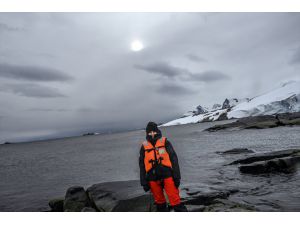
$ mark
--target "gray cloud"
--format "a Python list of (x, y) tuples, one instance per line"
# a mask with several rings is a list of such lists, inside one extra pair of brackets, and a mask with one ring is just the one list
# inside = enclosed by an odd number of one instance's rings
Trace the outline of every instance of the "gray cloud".
[(163, 76), (170, 77), (175, 77), (179, 75), (184, 74), (188, 72), (187, 70), (179, 67), (173, 66), (166, 62), (157, 62), (147, 65), (135, 65), (134, 67), (138, 69), (146, 71), (152, 73), (159, 74)]
[[(62, 135), (85, 128), (103, 129), (122, 128), (128, 129), (142, 127), (150, 120), (164, 122), (176, 118), (186, 111), (200, 104), (206, 106), (222, 102), (227, 98), (253, 97), (273, 88), (283, 80), (295, 79), (299, 74), (299, 56), (296, 52), (291, 59), (291, 50), (299, 46), (300, 34), (299, 24), (300, 13), (116, 13), (0, 13), (0, 69), (0, 89), (8, 93), (0, 93), (0, 115), (6, 116), (0, 122), (0, 141), (20, 136), (24, 134), (34, 136), (49, 130), (52, 134)], [(23, 83), (45, 84), (29, 91), (22, 87), (2, 86), (7, 82), (19, 84)], [(144, 43), (145, 48), (139, 52), (131, 52), (130, 43), (137, 38)], [(49, 75), (47, 71), (55, 68), (59, 69), (58, 74), (65, 73), (73, 76), (76, 81), (69, 86), (70, 77)], [(26, 98), (17, 95), (62, 96), (65, 92), (68, 97), (40, 98), (36, 97)], [(55, 112), (56, 109), (72, 109), (69, 111)], [(47, 121), (40, 111), (47, 112)], [(223, 84), (230, 79), (230, 87)], [(210, 63), (201, 61), (202, 57)], [(30, 68), (23, 65), (33, 65)], [(37, 67), (42, 69), (36, 72)]]
[(49, 87), (36, 84), (29, 83), (26, 83), (22, 84), (7, 84), (0, 86), (0, 91), (4, 92), (8, 92), (16, 94), (22, 96), (38, 98), (49, 98), (66, 97), (66, 96), (62, 94), (55, 88), (51, 88)]
[(70, 76), (60, 71), (53, 69), (40, 67), (30, 66), (22, 66), (7, 64), (0, 64), (0, 77), (19, 80), (34, 81), (39, 81), (43, 82), (52, 81), (59, 81), (61, 82), (70, 81), (74, 79)]
[(8, 25), (4, 23), (0, 23), (0, 33), (2, 31), (6, 31), (11, 32), (24, 30), (21, 28), (13, 27)]
[(221, 80), (230, 80), (231, 78), (223, 72), (214, 70), (210, 70), (199, 73), (194, 73), (190, 71), (187, 69), (173, 66), (168, 63), (164, 62), (158, 62), (148, 65), (135, 65), (135, 68), (141, 69), (151, 73), (161, 74), (159, 75), (173, 78), (174, 76), (179, 77), (184, 81), (198, 81), (209, 82), (213, 82)]
[(192, 80), (196, 80), (206, 82), (212, 82), (222, 80), (229, 80), (231, 79), (230, 76), (227, 75), (219, 71), (214, 70), (211, 70), (200, 73), (194, 73), (190, 74)]
[(179, 96), (186, 95), (194, 94), (195, 92), (191, 89), (187, 87), (180, 85), (171, 83), (167, 83), (165, 84), (161, 84), (158, 88), (157, 86), (156, 91), (162, 94), (169, 95)]
[(297, 49), (296, 50), (293, 55), (290, 61), (290, 64), (300, 64), (300, 47)]
[(190, 60), (196, 62), (206, 62), (207, 60), (194, 54), (187, 54), (186, 57)]
[(70, 109), (66, 109), (62, 108), (58, 109), (44, 108), (31, 108), (26, 111), (35, 112), (67, 112), (71, 111)]

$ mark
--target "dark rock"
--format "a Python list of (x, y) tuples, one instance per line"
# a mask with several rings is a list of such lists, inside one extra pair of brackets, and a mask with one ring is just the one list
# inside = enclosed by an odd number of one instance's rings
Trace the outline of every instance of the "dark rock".
[(218, 117), (218, 119), (216, 121), (228, 120), (227, 113), (227, 112), (223, 113)]
[(231, 201), (227, 199), (215, 199), (211, 205), (207, 206), (202, 210), (205, 212), (248, 212), (259, 211), (255, 207), (244, 204), (239, 203)]
[(230, 129), (259, 129), (272, 128), (280, 126), (291, 125), (300, 125), (300, 115), (299, 111), (294, 113), (286, 113), (274, 115), (269, 115), (257, 116), (241, 118), (234, 122), (226, 124), (216, 125), (205, 130), (206, 131), (213, 132), (221, 130)]
[(285, 113), (276, 115), (276, 117), (280, 122), (283, 125), (300, 125), (300, 112), (297, 112), (293, 113)]
[(68, 189), (65, 196), (64, 207), (64, 211), (75, 212), (80, 212), (84, 207), (88, 207), (91, 205), (87, 194), (86, 193), (83, 187), (78, 186), (74, 186), (69, 188)]
[(191, 197), (187, 197), (182, 200), (182, 202), (186, 205), (210, 205), (213, 201), (213, 200), (218, 198), (225, 199), (229, 197), (230, 193), (229, 191), (216, 191), (218, 192), (202, 193), (193, 194)]
[(50, 200), (48, 204), (49, 204), (50, 207), (52, 212), (63, 212), (64, 210), (63, 211), (64, 202), (64, 198), (58, 198), (56, 199)]
[(265, 173), (278, 172), (287, 173), (294, 172), (297, 164), (300, 162), (300, 155), (298, 156), (281, 158), (277, 159), (274, 159), (266, 161), (255, 163), (249, 165), (241, 166), (239, 168), (242, 173), (255, 174), (261, 174)]
[(223, 103), (222, 108), (223, 109), (228, 109), (232, 106), (230, 106), (230, 101), (226, 98)]
[(210, 116), (206, 117), (200, 122), (212, 122), (213, 121), (213, 117), (208, 117)]
[(89, 207), (85, 207), (80, 211), (83, 212), (95, 212), (97, 211), (93, 208)]
[(289, 149), (285, 150), (271, 152), (258, 154), (253, 155), (255, 156), (248, 157), (234, 161), (228, 165), (241, 164), (248, 164), (261, 161), (269, 160), (277, 158), (281, 158), (290, 156), (294, 155), (298, 155), (296, 154), (300, 153), (300, 149)]
[(138, 180), (131, 181), (127, 181), (111, 182), (97, 184), (93, 185), (86, 190), (93, 204), (98, 211), (113, 212), (111, 211), (126, 212), (136, 212), (140, 211), (142, 212), (151, 211), (155, 210), (153, 198), (149, 194), (145, 194), (145, 193)]
[(190, 212), (203, 212), (205, 210), (205, 206), (203, 205), (186, 205), (186, 207), (189, 213)]
[(246, 148), (236, 148), (222, 152), (216, 152), (219, 154), (237, 154), (250, 153), (254, 153), (254, 151)]

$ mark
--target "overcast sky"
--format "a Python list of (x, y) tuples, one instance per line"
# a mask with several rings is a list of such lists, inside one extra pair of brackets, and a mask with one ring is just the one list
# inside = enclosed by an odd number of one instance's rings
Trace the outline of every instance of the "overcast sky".
[[(142, 128), (150, 120), (158, 122), (166, 122), (177, 117), (199, 105), (210, 107), (215, 103), (222, 103), (225, 98), (239, 97), (237, 98), (252, 97), (273, 89), (283, 82), (299, 78), (300, 64), (300, 13), (0, 13), (0, 143), (5, 141), (28, 140), (38, 137), (49, 137), (69, 135), (82, 132)], [(130, 44), (137, 39), (143, 43), (144, 49), (137, 52), (131, 51)]]

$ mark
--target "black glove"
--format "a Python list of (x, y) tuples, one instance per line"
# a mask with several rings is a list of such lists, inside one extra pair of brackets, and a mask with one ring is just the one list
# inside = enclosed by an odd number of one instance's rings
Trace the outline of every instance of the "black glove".
[(146, 185), (144, 185), (143, 188), (145, 192), (147, 192), (151, 189), (150, 188), (148, 184)]
[(177, 189), (180, 185), (180, 179), (174, 179), (174, 183)]

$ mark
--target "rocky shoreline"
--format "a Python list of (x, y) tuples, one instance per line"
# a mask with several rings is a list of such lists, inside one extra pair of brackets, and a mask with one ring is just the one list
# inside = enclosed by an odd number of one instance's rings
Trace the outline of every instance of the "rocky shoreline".
[[(129, 181), (121, 181), (101, 183), (95, 184), (85, 189), (79, 186), (75, 186), (68, 188), (64, 197), (51, 200), (49, 204), (52, 212), (152, 212), (156, 211), (153, 198), (150, 194), (143, 191), (138, 180), (133, 180)], [(292, 173), (296, 171), (300, 161), (300, 149), (289, 149), (264, 153), (256, 153), (252, 150), (240, 148), (242, 149), (233, 149), (222, 152), (215, 152), (222, 155), (235, 154), (239, 154), (244, 156), (224, 166), (235, 166), (238, 171), (242, 174), (259, 175), (278, 173)], [(190, 212), (201, 212), (234, 211), (260, 211), (253, 206), (234, 201), (230, 198), (240, 191), (238, 189), (222, 190), (213, 190), (192, 184), (194, 185), (181, 187), (181, 193), (182, 201), (186, 206)]]
[(287, 126), (300, 125), (300, 112), (297, 112), (293, 113), (285, 113), (273, 115), (256, 116), (250, 117), (241, 118), (234, 122), (220, 125), (216, 125), (212, 127), (206, 129), (205, 131), (213, 132), (223, 130), (231, 130), (252, 129), (259, 129), (272, 128), (282, 126)]

